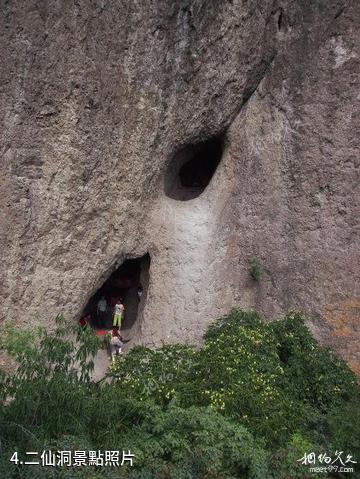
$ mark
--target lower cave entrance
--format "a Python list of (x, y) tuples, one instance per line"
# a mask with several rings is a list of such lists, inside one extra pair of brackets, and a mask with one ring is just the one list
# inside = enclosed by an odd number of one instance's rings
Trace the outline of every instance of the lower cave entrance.
[(115, 304), (121, 299), (125, 307), (124, 316), (122, 320), (121, 329), (122, 332), (130, 330), (135, 323), (138, 316), (139, 308), (145, 304), (149, 279), (150, 259), (150, 255), (146, 253), (143, 257), (127, 260), (114, 271), (111, 275), (89, 300), (83, 312), (82, 317), (94, 328), (98, 330), (108, 330), (112, 328), (112, 324)]

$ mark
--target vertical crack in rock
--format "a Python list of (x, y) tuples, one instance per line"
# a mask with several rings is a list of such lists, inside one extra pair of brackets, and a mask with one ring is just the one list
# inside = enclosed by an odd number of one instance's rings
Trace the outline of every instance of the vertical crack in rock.
[(248, 80), (245, 85), (244, 90), (242, 103), (240, 108), (237, 113), (238, 114), (243, 106), (247, 103), (252, 96), (257, 90), (260, 84), (273, 64), (276, 56), (276, 51), (267, 62), (266, 60), (261, 60), (260, 64), (255, 67), (255, 72), (249, 76)]

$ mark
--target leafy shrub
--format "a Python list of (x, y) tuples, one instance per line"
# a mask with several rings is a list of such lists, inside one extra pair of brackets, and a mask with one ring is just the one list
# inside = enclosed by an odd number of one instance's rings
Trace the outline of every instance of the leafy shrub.
[(250, 259), (250, 274), (253, 280), (258, 281), (259, 281), (261, 276), (262, 270), (261, 265), (259, 261), (256, 257)]
[(341, 407), (337, 406), (333, 407), (329, 412), (328, 417), (328, 428), (329, 428), (327, 436), (334, 449), (345, 451), (357, 459), (360, 457), (360, 406), (360, 394), (355, 394), (350, 401), (344, 403)]
[[(233, 310), (228, 315), (215, 321), (209, 328), (200, 349), (179, 345), (165, 346), (156, 350), (138, 347), (112, 365), (105, 381), (94, 383), (91, 379), (93, 360), (100, 342), (92, 332), (69, 327), (61, 317), (53, 334), (40, 329), (26, 334), (10, 328), (2, 335), (2, 346), (18, 360), (19, 367), (13, 376), (0, 375), (0, 477), (7, 479), (55, 478), (178, 478), (205, 479), (306, 477), (307, 472), (297, 462), (305, 453), (340, 448), (357, 458), (359, 453), (359, 435), (358, 388), (355, 377), (345, 364), (329, 350), (320, 347), (310, 334), (300, 314), (292, 312), (283, 320), (264, 324), (256, 312)], [(50, 449), (129, 450), (136, 454), (134, 468), (83, 468), (64, 470), (34, 467), (25, 469), (8, 462), (13, 451)]]
[[(155, 404), (148, 410), (143, 422), (136, 431), (130, 428), (124, 439), (134, 452), (140, 469), (146, 470), (150, 477), (193, 478), (219, 478), (244, 477), (261, 479), (267, 476), (266, 459), (266, 453), (257, 445), (252, 436), (245, 428), (206, 408), (192, 407), (185, 409), (171, 404), (164, 410)], [(138, 407), (143, 408), (143, 403)]]
[(279, 357), (284, 365), (287, 377), (293, 391), (299, 399), (306, 401), (321, 411), (325, 412), (333, 405), (347, 401), (352, 398), (356, 389), (356, 377), (341, 358), (337, 356), (328, 348), (321, 348), (305, 326), (303, 317), (299, 313), (291, 312), (286, 316), (285, 320), (272, 322), (270, 326), (279, 340)]
[[(282, 320), (264, 324), (256, 312), (234, 310), (228, 315), (215, 321), (208, 329), (203, 347), (199, 350), (187, 347), (169, 346), (153, 351), (146, 348), (138, 348), (117, 363), (113, 369), (122, 379), (117, 386), (139, 396), (143, 399), (154, 398), (158, 404), (167, 405), (171, 400), (183, 408), (194, 406), (207, 407), (230, 418), (237, 424), (241, 424), (273, 451), (273, 467), (286, 476), (291, 469), (293, 475), (302, 474), (300, 465), (294, 462), (294, 455), (299, 453), (300, 445), (313, 445), (313, 449), (323, 450), (323, 445), (338, 447), (336, 442), (330, 442), (330, 411), (332, 416), (332, 427), (336, 429), (334, 417), (348, 405), (350, 418), (357, 392), (356, 378), (343, 361), (328, 349), (320, 347), (312, 337), (304, 322), (304, 318), (299, 313), (291, 312)], [(354, 428), (343, 444), (345, 450), (356, 451), (356, 433)], [(151, 387), (145, 387), (148, 380)]]
[(276, 477), (280, 479), (286, 479), (290, 478), (295, 479), (301, 479), (308, 477), (309, 469), (307, 465), (302, 465), (299, 459), (303, 457), (305, 452), (308, 453), (319, 450), (319, 446), (313, 444), (302, 436), (300, 432), (295, 432), (290, 438), (286, 445), (280, 448), (273, 453), (271, 460), (273, 470), (276, 471)]
[[(299, 406), (306, 414), (304, 405), (300, 404), (290, 395), (285, 395), (283, 390), (284, 380), (284, 370), (279, 360), (277, 345), (272, 331), (267, 324), (262, 323), (257, 313), (253, 311), (238, 311), (234, 310), (226, 317), (215, 323), (209, 330), (205, 337), (205, 343), (201, 353), (202, 358), (200, 376), (202, 380), (203, 397), (207, 395), (210, 406), (240, 421), (258, 435), (262, 437), (269, 443), (280, 443), (286, 441), (292, 431), (296, 430), (303, 419), (298, 420)], [(210, 365), (211, 375), (206, 373)]]
[(181, 345), (166, 345), (159, 349), (154, 350), (140, 346), (136, 347), (127, 355), (119, 358), (110, 368), (110, 374), (119, 381), (121, 389), (129, 395), (137, 397), (142, 400), (147, 397), (151, 397), (158, 403), (165, 405), (179, 393), (186, 396), (187, 390), (181, 390), (181, 385), (187, 385), (191, 380), (193, 370), (198, 360), (198, 352), (192, 347)]

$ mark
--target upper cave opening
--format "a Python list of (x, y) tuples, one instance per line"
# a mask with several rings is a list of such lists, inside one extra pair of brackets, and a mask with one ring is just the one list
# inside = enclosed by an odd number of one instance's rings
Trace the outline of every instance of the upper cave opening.
[(125, 308), (124, 315), (121, 324), (121, 334), (126, 336), (135, 323), (138, 317), (139, 308), (143, 308), (146, 300), (149, 280), (150, 261), (150, 255), (147, 254), (139, 258), (129, 259), (117, 268), (89, 300), (82, 313), (82, 318), (101, 334), (112, 328), (115, 304), (121, 300)]
[(206, 188), (210, 182), (222, 158), (224, 139), (223, 135), (219, 135), (199, 143), (190, 144), (181, 149), (173, 158), (170, 162), (165, 175), (164, 182), (165, 194), (169, 197), (176, 200), (185, 201), (197, 198)]

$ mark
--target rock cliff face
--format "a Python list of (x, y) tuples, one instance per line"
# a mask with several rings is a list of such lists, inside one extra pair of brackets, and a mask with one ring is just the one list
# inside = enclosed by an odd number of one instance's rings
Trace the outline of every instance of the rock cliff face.
[[(158, 344), (162, 341), (198, 342), (209, 321), (236, 306), (259, 309), (269, 320), (290, 309), (303, 310), (316, 337), (338, 350), (354, 370), (360, 372), (359, 318), (360, 314), (359, 221), (359, 148), (360, 144), (359, 43), (360, 7), (357, 0), (202, 0), (114, 1), (1, 1), (1, 198), (1, 316), (23, 325), (48, 324), (57, 313), (78, 319), (90, 297), (123, 261), (150, 253), (151, 263), (136, 320), (128, 333), (134, 343)], [(217, 167), (201, 195), (197, 181), (189, 188), (179, 183), (180, 168), (205, 147), (205, 159), (213, 142), (219, 145)], [(249, 260), (255, 256), (263, 268), (258, 282), (249, 275)]]

